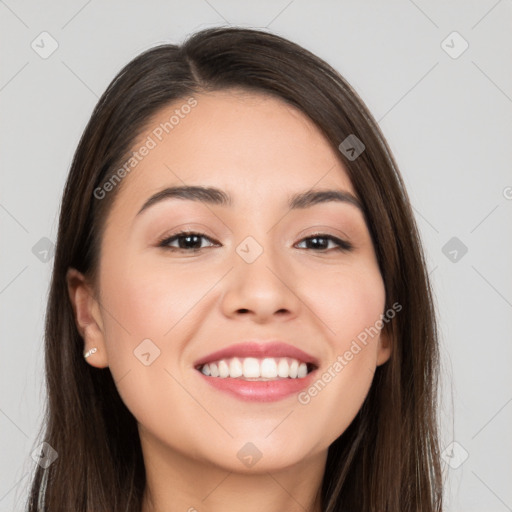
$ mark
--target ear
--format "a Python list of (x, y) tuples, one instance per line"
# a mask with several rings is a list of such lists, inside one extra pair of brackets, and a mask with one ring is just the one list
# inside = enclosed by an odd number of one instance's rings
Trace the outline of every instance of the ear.
[(99, 368), (104, 368), (108, 366), (103, 324), (99, 302), (95, 299), (95, 292), (93, 288), (82, 273), (73, 268), (69, 268), (66, 275), (67, 286), (70, 300), (73, 308), (75, 321), (78, 331), (84, 340), (84, 352), (96, 347), (98, 351), (84, 360), (92, 366)]
[(378, 342), (376, 366), (379, 366), (387, 362), (391, 355), (392, 351), (392, 336), (390, 330), (386, 324), (380, 334)]

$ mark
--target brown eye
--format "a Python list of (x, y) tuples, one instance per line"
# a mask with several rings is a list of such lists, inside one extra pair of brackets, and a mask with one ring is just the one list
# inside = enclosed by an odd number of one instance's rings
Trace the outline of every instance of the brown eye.
[(300, 243), (306, 242), (307, 244), (309, 241), (309, 247), (305, 247), (308, 249), (312, 249), (316, 252), (326, 251), (329, 250), (329, 242), (333, 242), (336, 246), (331, 249), (345, 251), (349, 251), (353, 249), (353, 247), (350, 243), (346, 241), (330, 235), (320, 233), (303, 239)]
[[(202, 238), (211, 241), (211, 239), (202, 233), (192, 232), (180, 232), (164, 239), (159, 242), (157, 246), (171, 250), (179, 250), (191, 252), (199, 251), (204, 248), (202, 245)], [(171, 246), (173, 242), (177, 242), (177, 246)]]

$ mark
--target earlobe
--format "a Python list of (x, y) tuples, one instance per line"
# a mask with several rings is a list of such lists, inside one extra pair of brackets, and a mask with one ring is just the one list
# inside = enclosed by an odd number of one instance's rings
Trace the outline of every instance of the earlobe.
[(66, 277), (69, 297), (71, 302), (74, 314), (74, 318), (77, 329), (84, 341), (83, 352), (89, 351), (94, 348), (98, 349), (89, 355), (86, 360), (90, 365), (100, 368), (108, 367), (107, 353), (105, 347), (104, 331), (100, 307), (92, 287), (88, 282), (85, 276), (74, 268), (69, 268)]

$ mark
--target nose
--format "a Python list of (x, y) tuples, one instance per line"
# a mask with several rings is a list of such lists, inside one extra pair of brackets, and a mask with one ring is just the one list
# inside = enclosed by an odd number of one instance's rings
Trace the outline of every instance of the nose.
[(297, 282), (297, 277), (289, 266), (272, 251), (265, 249), (259, 257), (251, 263), (246, 262), (235, 253), (234, 258), (234, 268), (226, 277), (224, 294), (222, 298), (222, 310), (226, 316), (235, 319), (244, 316), (256, 323), (263, 324), (279, 319), (281, 321), (289, 321), (298, 316), (303, 305), (295, 289)]

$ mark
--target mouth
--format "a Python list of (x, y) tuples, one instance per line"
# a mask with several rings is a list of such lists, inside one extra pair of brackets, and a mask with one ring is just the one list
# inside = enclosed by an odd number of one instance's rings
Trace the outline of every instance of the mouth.
[(269, 342), (265, 344), (251, 341), (240, 343), (212, 353), (195, 362), (194, 367), (201, 379), (214, 390), (229, 394), (240, 400), (249, 401), (268, 402), (280, 400), (299, 392), (310, 384), (320, 364), (316, 358), (292, 345), (277, 341)]
[(222, 379), (237, 379), (251, 381), (262, 381), (286, 379), (302, 379), (317, 368), (313, 363), (308, 363), (289, 357), (279, 357), (281, 358), (267, 357), (260, 359), (253, 357), (233, 357), (229, 359), (222, 359), (197, 366), (196, 369), (208, 377), (212, 377)]
[(285, 379), (300, 379), (305, 377), (317, 368), (315, 364), (311, 362), (305, 362), (295, 358), (287, 357), (281, 357), (277, 358), (271, 357), (262, 358), (250, 357), (234, 357), (226, 359), (222, 359), (196, 366), (196, 369), (206, 376), (215, 378), (224, 379), (228, 378), (249, 381), (271, 381)]

